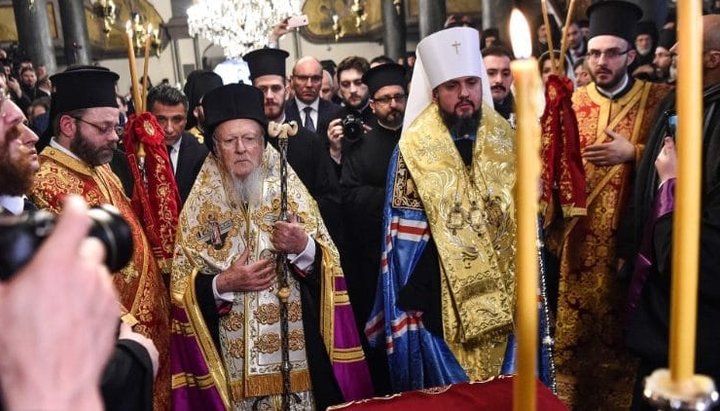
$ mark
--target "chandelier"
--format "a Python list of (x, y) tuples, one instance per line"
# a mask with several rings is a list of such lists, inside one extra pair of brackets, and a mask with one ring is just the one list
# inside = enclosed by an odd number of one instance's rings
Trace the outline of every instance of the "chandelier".
[(223, 48), (226, 58), (238, 58), (252, 50), (264, 47), (267, 43), (269, 34), (274, 26), (287, 17), (300, 14), (302, 0), (199, 0), (187, 10), (189, 33), (193, 36), (198, 35)]

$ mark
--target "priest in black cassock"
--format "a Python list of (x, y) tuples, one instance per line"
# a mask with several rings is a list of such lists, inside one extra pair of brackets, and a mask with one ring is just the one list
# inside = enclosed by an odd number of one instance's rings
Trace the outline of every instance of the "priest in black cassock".
[[(397, 64), (386, 64), (370, 69), (363, 77), (363, 82), (368, 85), (370, 99), (369, 104), (377, 120), (376, 126), (365, 134), (363, 138), (348, 146), (343, 158), (341, 185), (346, 228), (352, 235), (348, 237), (348, 263), (344, 266), (348, 288), (357, 324), (364, 325), (370, 315), (375, 296), (380, 265), (383, 205), (386, 191), (386, 183), (389, 160), (400, 138), (407, 94), (404, 67)], [(362, 332), (363, 344), (377, 394), (386, 394), (390, 392), (386, 354), (381, 350), (369, 348)]]
[[(340, 211), (340, 197), (338, 180), (333, 168), (332, 161), (324, 144), (318, 135), (299, 125), (297, 134), (289, 139), (287, 154), (288, 162), (318, 204), (321, 214), (333, 240), (342, 253), (343, 233)], [(284, 109), (288, 94), (286, 82), (286, 65), (285, 61), (289, 54), (285, 51), (280, 49), (263, 48), (248, 53), (243, 58), (248, 64), (252, 84), (263, 92), (264, 100), (264, 112), (269, 121), (283, 123), (287, 121)], [(278, 138), (268, 138), (269, 144), (278, 149)]]

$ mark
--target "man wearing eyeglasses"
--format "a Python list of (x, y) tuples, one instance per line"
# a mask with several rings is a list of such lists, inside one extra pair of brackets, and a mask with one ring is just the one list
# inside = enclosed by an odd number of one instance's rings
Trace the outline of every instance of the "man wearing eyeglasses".
[[(372, 68), (363, 75), (362, 80), (369, 90), (369, 106), (377, 119), (376, 126), (365, 134), (360, 140), (348, 146), (343, 156), (341, 188), (347, 232), (353, 235), (348, 237), (347, 258), (345, 268), (348, 290), (357, 322), (362, 328), (368, 319), (375, 299), (378, 275), (380, 271), (380, 254), (382, 239), (383, 204), (385, 200), (387, 173), (391, 156), (400, 138), (407, 96), (407, 90), (404, 67), (393, 62)], [(386, 354), (383, 349), (370, 348), (363, 337), (364, 347), (377, 394), (383, 395), (391, 393)]]
[(548, 244), (559, 258), (559, 292), (556, 325), (556, 363), (558, 392), (561, 399), (573, 409), (628, 409), (635, 373), (635, 364), (623, 344), (622, 321), (627, 293), (627, 279), (618, 275), (621, 264), (616, 253), (617, 233), (632, 187), (631, 177), (642, 154), (658, 106), (670, 89), (666, 86), (633, 79), (627, 72), (638, 54), (633, 48), (636, 24), (642, 14), (640, 8), (629, 2), (613, 0), (593, 4), (588, 10), (590, 21), (590, 36), (586, 58), (593, 83), (576, 90), (573, 96), (573, 107), (577, 116), (587, 190), (587, 215), (559, 221), (549, 231)]
[(323, 71), (321, 64), (316, 58), (307, 56), (298, 60), (293, 68), (290, 84), (294, 93), (294, 98), (289, 99), (285, 105), (285, 114), (288, 121), (295, 121), (300, 125), (317, 134), (327, 147), (330, 147), (327, 138), (328, 124), (333, 119), (338, 117), (341, 107), (331, 102), (320, 98), (320, 90), (322, 85)]
[[(219, 410), (281, 409), (285, 378), (281, 372), (283, 354), (287, 354), (291, 367), (289, 391), (291, 410), (324, 409), (333, 404), (372, 395), (372, 389), (347, 296), (338, 254), (328, 233), (315, 203), (292, 169), (288, 166), (287, 191), (289, 221), (279, 221), (281, 192), (279, 152), (266, 140), (267, 119), (263, 107), (263, 94), (258, 88), (241, 84), (230, 84), (213, 90), (204, 96), (206, 143), (210, 152), (198, 177), (201, 183), (194, 186), (180, 216), (172, 278), (173, 321), (183, 325), (173, 335), (174, 364), (173, 404), (176, 409)], [(278, 279), (280, 263), (288, 269), (288, 321), (281, 323)], [(287, 326), (289, 341), (287, 352), (282, 349), (280, 340), (283, 326)]]
[(103, 67), (77, 66), (55, 75), (51, 79), (55, 87), (52, 97), (50, 120), (54, 134), (49, 145), (40, 154), (40, 168), (36, 175), (30, 196), (37, 206), (55, 213), (60, 213), (64, 197), (71, 194), (82, 196), (91, 207), (109, 202), (117, 207), (131, 228), (134, 245), (133, 260), (119, 272), (113, 274), (113, 282), (119, 293), (124, 322), (153, 341), (159, 352), (159, 369), (154, 387), (153, 400), (156, 409), (167, 409), (169, 405), (170, 384), (169, 351), (169, 297), (159, 269), (139, 219), (135, 214), (119, 180), (109, 167), (122, 130), (118, 123), (119, 111), (115, 94), (115, 84), (119, 76)]

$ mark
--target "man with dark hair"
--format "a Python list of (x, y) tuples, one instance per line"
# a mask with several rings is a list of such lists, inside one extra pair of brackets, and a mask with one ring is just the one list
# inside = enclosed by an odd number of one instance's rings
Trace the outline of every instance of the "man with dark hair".
[(20, 83), (22, 88), (23, 94), (28, 97), (31, 102), (40, 97), (50, 97), (45, 92), (37, 88), (37, 78), (35, 70), (31, 67), (25, 67), (20, 69)]
[[(720, 279), (718, 275), (720, 240), (720, 128), (716, 127), (720, 120), (720, 15), (705, 15), (702, 20), (703, 36), (702, 82), (703, 86), (703, 135), (683, 135), (669, 129), (667, 118), (663, 115), (656, 119), (641, 162), (638, 167), (633, 202), (633, 222), (631, 226), (633, 246), (628, 256), (635, 261), (627, 308), (629, 309), (626, 342), (631, 351), (640, 358), (632, 407), (633, 411), (646, 411), (651, 409), (643, 399), (643, 382), (655, 369), (668, 368), (669, 353), (671, 297), (674, 269), (671, 259), (673, 244), (673, 215), (677, 194), (675, 190), (677, 169), (676, 139), (682, 144), (683, 139), (702, 139), (702, 171), (699, 257), (698, 276), (697, 320), (697, 336), (695, 340), (695, 373), (710, 376), (717, 384), (720, 379), (720, 316)], [(674, 110), (677, 96), (671, 94), (662, 109)], [(667, 50), (673, 53), (677, 51), (675, 46)]]
[[(343, 232), (340, 214), (340, 197), (338, 181), (328, 152), (323, 143), (317, 135), (303, 127), (299, 127), (297, 134), (288, 140), (288, 162), (318, 204), (320, 211), (334, 241), (339, 245), (342, 241)], [(242, 58), (248, 63), (252, 84), (263, 93), (263, 104), (265, 116), (271, 121), (278, 123), (285, 123), (287, 119), (284, 110), (287, 98), (287, 91), (285, 61), (289, 54), (285, 50), (265, 48), (250, 52)], [(273, 147), (278, 148), (278, 141), (275, 137), (267, 139)]]
[(187, 120), (185, 128), (202, 144), (204, 140), (204, 136), (202, 132), (202, 124), (204, 121), (204, 115), (201, 102), (204, 95), (213, 89), (223, 85), (222, 78), (217, 74), (211, 71), (199, 70), (195, 70), (188, 75), (185, 85), (183, 90), (188, 99), (188, 105)]
[(31, 200), (39, 207), (55, 213), (59, 212), (65, 197), (73, 194), (82, 196), (92, 206), (109, 203), (114, 205), (129, 224), (133, 240), (133, 257), (127, 266), (114, 274), (113, 281), (119, 294), (122, 321), (139, 333), (151, 339), (159, 351), (159, 369), (154, 387), (153, 402), (157, 409), (166, 409), (170, 403), (170, 350), (169, 343), (170, 333), (168, 293), (155, 258), (141, 224), (124, 192), (119, 180), (113, 173), (108, 164), (113, 157), (122, 129), (118, 126), (119, 114), (116, 101), (115, 84), (119, 75), (103, 67), (75, 66), (51, 77), (56, 89), (53, 93), (50, 118), (54, 133), (49, 145), (40, 154), (40, 168), (36, 174), (30, 196)]
[[(374, 127), (375, 118), (368, 103), (368, 86), (362, 82), (362, 77), (370, 68), (368, 61), (362, 57), (350, 56), (341, 61), (337, 68), (337, 74), (339, 86), (339, 90), (343, 105), (343, 110), (335, 119), (330, 122), (328, 129), (328, 137), (330, 144), (330, 155), (337, 165), (336, 170), (339, 177), (341, 171), (342, 151), (344, 146), (360, 139), (365, 131)], [(349, 129), (343, 126), (343, 122), (347, 123), (351, 119), (362, 122), (362, 126), (358, 126), (353, 129), (357, 132), (353, 135), (344, 135)]]
[[(347, 257), (345, 267), (346, 278), (356, 320), (362, 327), (369, 318), (375, 298), (378, 276), (380, 272), (380, 254), (383, 236), (382, 229), (383, 204), (386, 193), (386, 184), (389, 161), (400, 137), (407, 95), (404, 67), (390, 62), (371, 69), (363, 76), (363, 81), (369, 88), (370, 106), (377, 118), (377, 126), (365, 134), (362, 139), (348, 146), (344, 155), (341, 178), (343, 205), (347, 231), (353, 235), (348, 237)], [(364, 337), (363, 343), (377, 395), (392, 393), (387, 366), (387, 359), (383, 349), (371, 348)]]
[(574, 64), (576, 62), (581, 58), (584, 57), (587, 51), (587, 41), (583, 36), (577, 21), (572, 21), (568, 27), (567, 35), (568, 51)]
[(169, 85), (160, 85), (150, 90), (147, 97), (147, 106), (149, 110), (156, 118), (163, 130), (165, 141), (180, 195), (181, 205), (185, 202), (208, 152), (206, 147), (198, 142), (189, 132), (185, 131), (188, 108), (188, 100), (181, 90)]
[(443, 30), (424, 38), (418, 45), (418, 58), (405, 114), (402, 135), (390, 161), (383, 217), (382, 271), (372, 315), (365, 328), (370, 344), (386, 348), (393, 390), (401, 391), (489, 378), (500, 374), (513, 321), (515, 222), (512, 190), (515, 182), (514, 133), (508, 123), (492, 109), (492, 99), (480, 50), (478, 30), (463, 27)]
[[(492, 46), (484, 49), (482, 53), (485, 66), (487, 72), (495, 110), (509, 121), (514, 111), (514, 99), (511, 90), (513, 79), (512, 73), (510, 67), (512, 56), (509, 50), (501, 46)], [(514, 119), (511, 123), (513, 125)]]
[(588, 10), (590, 21), (590, 36), (586, 58), (594, 82), (578, 89), (573, 94), (573, 107), (578, 118), (580, 148), (583, 160), (587, 194), (587, 215), (559, 221), (548, 230), (548, 249), (553, 250), (559, 258), (559, 285), (555, 340), (557, 386), (560, 398), (574, 409), (628, 409), (631, 401), (631, 389), (635, 374), (635, 364), (624, 346), (622, 321), (627, 285), (617, 271), (621, 264), (616, 253), (617, 233), (632, 187), (631, 177), (644, 149), (657, 107), (669, 91), (669, 87), (633, 79), (627, 70), (637, 56), (633, 46), (635, 27), (643, 12), (633, 3), (617, 0), (594, 3)]

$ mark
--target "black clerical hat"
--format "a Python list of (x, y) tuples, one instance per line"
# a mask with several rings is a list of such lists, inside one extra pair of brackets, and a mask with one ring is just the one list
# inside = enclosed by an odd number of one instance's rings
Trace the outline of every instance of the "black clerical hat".
[(589, 39), (601, 35), (609, 35), (619, 37), (628, 41), (632, 46), (635, 40), (637, 23), (642, 16), (642, 10), (636, 5), (627, 1), (615, 0), (594, 2), (587, 10), (587, 14), (590, 22), (589, 29), (590, 30)]
[(265, 75), (277, 75), (283, 77), (283, 80), (286, 76), (286, 69), (285, 60), (290, 54), (282, 49), (266, 48), (255, 50), (243, 56), (243, 58), (247, 63), (249, 68), (251, 81), (254, 81), (258, 77)]
[(673, 27), (673, 29), (662, 29), (659, 34), (658, 47), (662, 47), (669, 51), (672, 48), (676, 42), (676, 31)]
[(195, 70), (188, 75), (186, 83), (183, 90), (188, 99), (188, 111), (186, 129), (190, 129), (196, 126), (197, 124), (193, 111), (198, 104), (200, 99), (208, 92), (223, 85), (223, 80), (219, 75), (211, 71), (199, 70)]
[(405, 68), (398, 64), (392, 63), (388, 63), (369, 69), (362, 77), (362, 82), (368, 86), (369, 96), (372, 98), (377, 91), (383, 87), (390, 85), (398, 85), (406, 89), (405, 72)]
[(119, 78), (117, 74), (104, 67), (96, 66), (79, 65), (69, 67), (64, 71), (50, 77), (53, 87), (49, 120), (52, 123), (57, 115), (75, 110), (99, 107), (118, 107), (116, 97), (115, 84)]
[(205, 143), (211, 151), (214, 151), (214, 140), (212, 137), (217, 126), (226, 121), (237, 119), (251, 119), (257, 121), (266, 133), (268, 122), (264, 112), (264, 100), (262, 92), (259, 89), (249, 85), (241, 84), (230, 84), (215, 89), (209, 92), (204, 96), (202, 104), (205, 116), (205, 123), (202, 128), (207, 131)]

